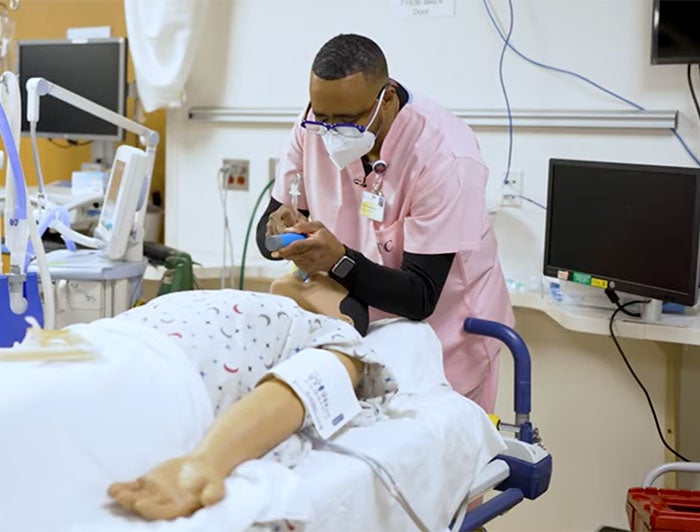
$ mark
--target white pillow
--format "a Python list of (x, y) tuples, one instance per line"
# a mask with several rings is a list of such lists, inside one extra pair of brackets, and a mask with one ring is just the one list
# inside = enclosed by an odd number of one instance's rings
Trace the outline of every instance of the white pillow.
[(424, 322), (410, 320), (403, 318), (392, 318), (374, 321), (370, 324), (368, 333), (365, 339), (366, 345), (374, 349), (378, 357), (394, 375), (398, 384), (399, 394), (409, 394), (424, 393), (444, 386), (449, 387), (444, 371), (441, 345), (431, 326)]

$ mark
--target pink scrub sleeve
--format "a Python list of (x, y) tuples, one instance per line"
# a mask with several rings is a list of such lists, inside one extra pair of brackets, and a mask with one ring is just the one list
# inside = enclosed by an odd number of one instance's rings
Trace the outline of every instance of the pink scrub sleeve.
[(417, 178), (413, 192), (414, 201), (404, 223), (405, 251), (413, 253), (434, 254), (473, 250), (478, 248), (481, 244), (484, 231), (484, 215), (486, 211), (484, 193), (488, 172), (484, 165), (468, 157), (455, 157), (445, 161), (435, 161)]

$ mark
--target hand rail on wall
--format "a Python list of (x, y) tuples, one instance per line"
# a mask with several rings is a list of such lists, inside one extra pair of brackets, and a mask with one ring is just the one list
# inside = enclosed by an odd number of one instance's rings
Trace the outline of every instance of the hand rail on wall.
[[(678, 120), (678, 111), (638, 110), (619, 111), (611, 110), (513, 110), (512, 117), (514, 127), (553, 128), (643, 129), (661, 130), (676, 129)], [(291, 124), (298, 116), (301, 110), (288, 108), (203, 107), (194, 107), (189, 110), (189, 119), (194, 121), (243, 124)], [(454, 113), (473, 127), (508, 127), (508, 116), (504, 110), (477, 110), (451, 109)]]

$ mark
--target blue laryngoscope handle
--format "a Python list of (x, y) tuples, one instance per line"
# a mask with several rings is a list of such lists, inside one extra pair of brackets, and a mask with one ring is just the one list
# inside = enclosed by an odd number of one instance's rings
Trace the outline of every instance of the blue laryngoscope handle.
[(306, 238), (306, 235), (297, 233), (281, 233), (283, 234), (273, 235), (267, 236), (265, 240), (265, 245), (268, 251), (275, 251), (292, 243), (292, 242)]

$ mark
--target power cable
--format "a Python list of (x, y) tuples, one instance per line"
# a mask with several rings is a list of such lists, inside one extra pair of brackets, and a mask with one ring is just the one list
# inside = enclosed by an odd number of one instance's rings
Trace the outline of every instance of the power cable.
[(224, 187), (224, 183), (226, 168), (222, 167), (219, 171), (218, 179), (219, 183), (217, 182), (224, 220), (224, 230), (222, 256), (222, 266), (220, 274), (220, 288), (225, 288), (226, 282), (227, 248), (227, 243), (229, 248), (230, 267), (229, 278), (230, 287), (235, 287), (234, 268), (233, 241), (229, 221), (227, 209), (227, 195)]
[(647, 302), (643, 300), (634, 300), (620, 305), (612, 314), (609, 321), (609, 331), (612, 339), (627, 368), (636, 382), (642, 390), (645, 396), (653, 417), (657, 433), (661, 441), (665, 448), (682, 461), (689, 462), (690, 460), (678, 452), (669, 445), (666, 440), (661, 429), (657, 414), (650, 396), (646, 388), (637, 375), (627, 358), (615, 334), (613, 326), (615, 318), (619, 312), (625, 312), (626, 307), (636, 304), (643, 304)]
[[(692, 81), (691, 70), (691, 64), (687, 64), (687, 79), (691, 96), (693, 100), (696, 111), (700, 120), (700, 105), (698, 104), (698, 100), (696, 96)], [(700, 64), (698, 64), (698, 71), (700, 74)]]
[(242, 252), (241, 263), (239, 275), (239, 289), (243, 290), (244, 283), (245, 267), (247, 251), (251, 231), (257, 211), (262, 200), (267, 191), (273, 186), (275, 180), (270, 180), (262, 190), (257, 199), (251, 214), (245, 236), (244, 244)]
[[(548, 65), (532, 59), (521, 52), (514, 46), (511, 39), (505, 35), (493, 15), (492, 8), (489, 4), (489, 0), (482, 0), (486, 12), (493, 26), (502, 40), (504, 41), (504, 45), (511, 49), (513, 52), (524, 60), (538, 67), (569, 75), (581, 80), (591, 85), (601, 91), (641, 111), (646, 109), (638, 104), (606, 88), (586, 77), (573, 71)], [(682, 137), (675, 128), (670, 128), (670, 130), (683, 147), (686, 152), (699, 167), (700, 165), (700, 160), (690, 149)], [(511, 0), (509, 0), (509, 7), (511, 11), (511, 18), (513, 17)]]

